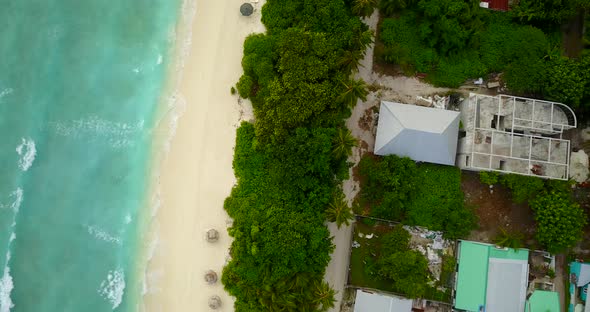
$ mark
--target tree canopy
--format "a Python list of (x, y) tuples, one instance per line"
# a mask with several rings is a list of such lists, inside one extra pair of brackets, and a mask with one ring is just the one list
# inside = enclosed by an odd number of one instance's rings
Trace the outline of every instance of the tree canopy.
[(417, 298), (423, 296), (426, 292), (430, 278), (430, 273), (428, 267), (428, 262), (423, 254), (417, 251), (410, 250), (409, 246), (410, 234), (399, 224), (389, 233), (382, 238), (382, 246), (381, 253), (376, 263), (379, 275), (384, 278), (393, 283), (393, 288), (411, 298)]
[[(342, 199), (341, 181), (348, 176), (347, 158), (355, 141), (344, 128), (343, 118), (349, 115), (352, 97), (362, 97), (365, 85), (349, 78), (358, 60), (344, 61), (347, 56), (362, 57), (365, 49), (372, 39), (372, 34), (343, 0), (268, 0), (262, 8), (262, 20), (268, 32), (248, 36), (244, 43), (243, 74), (236, 86), (240, 96), (251, 100), (254, 110), (255, 123), (244, 123), (238, 128), (233, 166), (237, 182), (223, 206), (234, 221), (228, 233), (234, 238), (231, 249), (231, 260), (224, 269), (222, 281), (228, 292), (236, 298), (235, 311), (325, 311), (334, 305), (334, 291), (322, 279), (333, 248), (325, 220), (330, 217), (344, 225), (351, 217), (350, 209), (338, 199)], [(348, 85), (354, 85), (350, 95), (344, 96)]]

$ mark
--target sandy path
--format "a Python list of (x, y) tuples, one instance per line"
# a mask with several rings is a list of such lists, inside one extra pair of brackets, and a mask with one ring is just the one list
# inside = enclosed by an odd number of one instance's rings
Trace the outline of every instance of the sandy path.
[[(160, 242), (148, 267), (148, 294), (144, 297), (145, 311), (209, 311), (208, 298), (214, 295), (221, 297), (222, 307), (216, 311), (233, 311), (233, 300), (223, 289), (220, 280), (214, 285), (205, 284), (204, 273), (210, 269), (218, 273), (219, 279), (228, 255), (228, 251), (231, 241), (227, 234), (226, 228), (230, 221), (223, 208), (223, 203), (235, 181), (232, 166), (235, 131), (241, 115), (237, 97), (230, 94), (230, 87), (236, 83), (242, 71), (241, 64), (243, 41), (248, 34), (265, 30), (260, 22), (261, 1), (256, 5), (258, 9), (251, 17), (242, 17), (239, 12), (240, 1), (230, 0), (219, 0), (211, 1), (197, 0), (192, 33), (192, 45), (184, 70), (184, 78), (179, 87), (186, 104), (185, 112), (179, 120), (176, 134), (172, 139), (168, 156), (161, 166), (160, 186), (161, 204), (155, 222)], [(219, 241), (209, 244), (205, 239), (205, 232), (211, 228), (217, 229), (221, 235)]]

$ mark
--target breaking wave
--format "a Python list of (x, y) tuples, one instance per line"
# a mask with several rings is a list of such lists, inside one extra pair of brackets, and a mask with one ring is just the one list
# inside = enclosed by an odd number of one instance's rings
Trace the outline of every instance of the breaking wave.
[[(10, 252), (10, 248), (13, 242), (16, 238), (15, 232), (13, 231), (10, 236), (7, 245), (7, 249), (6, 258), (3, 270), (3, 274), (0, 278), (0, 312), (10, 312), (10, 309), (14, 307), (14, 303), (12, 301), (10, 296), (14, 286), (13, 279), (10, 273), (10, 269), (9, 265), (11, 256)], [(14, 201), (10, 205), (0, 204), (0, 208), (11, 208), (14, 212), (11, 226), (13, 229), (16, 225), (16, 218), (23, 199), (23, 189), (18, 188), (10, 194), (10, 197), (14, 197)]]
[(34, 161), (37, 153), (35, 143), (32, 139), (28, 138), (29, 139), (22, 138), (21, 144), (17, 146), (16, 151), (20, 158), (18, 164), (19, 168), (23, 171), (27, 171), (30, 168)]
[(8, 263), (10, 259), (10, 252), (7, 252), (6, 259), (6, 265), (4, 266), (2, 278), (1, 276), (0, 281), (0, 312), (10, 312), (10, 309), (14, 307), (14, 303), (12, 301), (10, 296), (12, 291), (14, 287), (12, 276), (10, 274), (10, 269)]
[(68, 121), (54, 122), (49, 122), (49, 129), (62, 136), (72, 138), (83, 138), (90, 141), (102, 139), (106, 139), (111, 146), (115, 148), (121, 148), (134, 146), (136, 137), (138, 133), (144, 130), (144, 120), (140, 120), (134, 124), (130, 124), (122, 122), (116, 122), (103, 119), (96, 116)]
[(96, 226), (90, 225), (87, 226), (88, 233), (96, 238), (107, 242), (114, 243), (118, 245), (122, 245), (122, 242), (120, 237), (115, 236)]
[(107, 278), (103, 280), (98, 291), (100, 295), (111, 303), (113, 311), (121, 304), (126, 284), (125, 283), (125, 277), (123, 269), (117, 269), (109, 271)]

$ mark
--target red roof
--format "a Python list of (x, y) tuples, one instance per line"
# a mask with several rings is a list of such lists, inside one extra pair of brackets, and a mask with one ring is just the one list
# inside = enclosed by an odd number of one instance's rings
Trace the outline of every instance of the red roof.
[(508, 11), (509, 9), (509, 0), (480, 0), (483, 2), (487, 2), (488, 4), (488, 8), (493, 10)]

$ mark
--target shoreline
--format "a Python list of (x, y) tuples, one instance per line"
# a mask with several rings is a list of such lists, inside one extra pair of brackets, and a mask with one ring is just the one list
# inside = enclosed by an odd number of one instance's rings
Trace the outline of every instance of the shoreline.
[[(198, 0), (184, 0), (179, 11), (175, 40), (169, 54), (170, 61), (164, 90), (158, 109), (158, 120), (154, 128), (151, 180), (142, 217), (143, 221), (139, 256), (138, 281), (143, 281), (143, 289), (137, 302), (140, 311), (209, 311), (208, 299), (215, 294), (221, 298), (222, 305), (218, 311), (233, 311), (233, 298), (225, 292), (221, 283), (222, 270), (228, 259), (231, 241), (226, 229), (232, 224), (222, 206), (236, 181), (232, 166), (236, 129), (245, 117), (237, 95), (230, 95), (230, 89), (238, 80), (242, 72), (241, 64), (243, 43), (248, 34), (266, 31), (260, 20), (260, 10), (264, 2), (252, 3), (257, 8), (252, 16), (244, 17), (239, 14), (239, 3), (228, 0), (209, 2)], [(214, 285), (208, 285), (203, 276), (208, 269), (217, 272), (218, 280)], [(205, 232), (212, 228), (219, 232), (219, 241), (212, 243), (205, 241)]]

